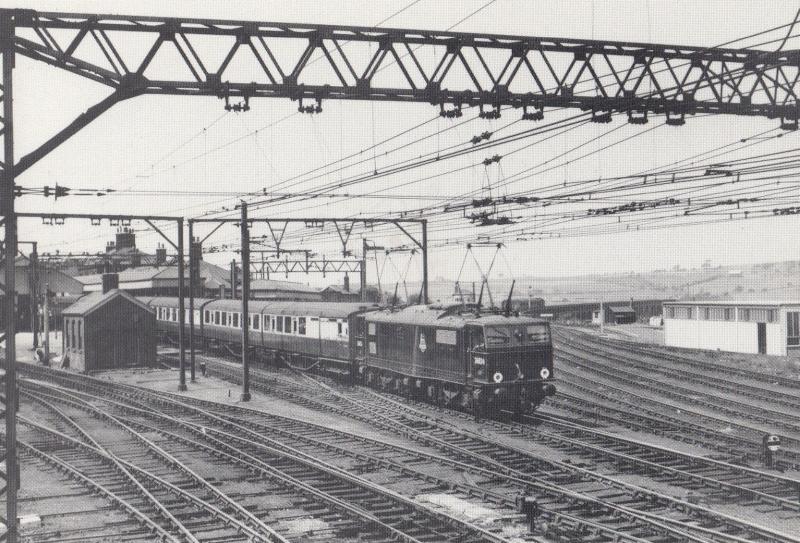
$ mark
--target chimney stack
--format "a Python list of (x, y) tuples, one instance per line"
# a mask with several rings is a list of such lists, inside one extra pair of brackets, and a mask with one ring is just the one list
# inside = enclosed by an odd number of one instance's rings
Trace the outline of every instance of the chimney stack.
[(167, 254), (166, 249), (163, 244), (159, 244), (156, 250), (155, 256), (156, 260), (156, 266), (162, 266), (166, 264)]
[(103, 295), (113, 289), (119, 289), (119, 275), (116, 273), (104, 273), (102, 276), (102, 289)]
[(344, 274), (344, 280), (343, 289), (346, 293), (350, 291), (350, 282), (348, 274)]

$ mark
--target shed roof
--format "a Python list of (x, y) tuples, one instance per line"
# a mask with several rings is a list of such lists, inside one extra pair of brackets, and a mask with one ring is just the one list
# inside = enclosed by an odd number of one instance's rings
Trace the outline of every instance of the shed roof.
[(301, 292), (306, 293), (320, 293), (319, 289), (314, 288), (304, 284), (297, 282), (284, 281), (268, 279), (256, 279), (251, 280), (250, 287), (251, 291), (258, 290), (277, 291)]
[(635, 313), (635, 311), (632, 307), (628, 306), (609, 306), (609, 310), (615, 313)]
[(758, 307), (799, 306), (800, 306), (800, 301), (796, 300), (718, 300), (698, 301), (687, 300), (683, 301), (665, 301), (663, 305), (676, 306), (735, 306)]
[(121, 297), (147, 311), (152, 311), (146, 304), (127, 293), (122, 290), (116, 289), (112, 289), (105, 293), (99, 292), (93, 292), (82, 297), (62, 311), (62, 315), (70, 315), (85, 316), (93, 312), (115, 298)]

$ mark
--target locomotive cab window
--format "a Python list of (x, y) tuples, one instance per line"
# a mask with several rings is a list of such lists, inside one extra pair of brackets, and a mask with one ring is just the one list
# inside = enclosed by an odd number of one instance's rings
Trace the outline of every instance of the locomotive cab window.
[(526, 328), (527, 342), (534, 344), (548, 344), (550, 340), (549, 327), (545, 324), (537, 324), (535, 325), (528, 325)]
[(486, 327), (485, 332), (486, 341), (487, 345), (509, 345), (511, 342), (512, 331), (510, 328), (502, 327)]

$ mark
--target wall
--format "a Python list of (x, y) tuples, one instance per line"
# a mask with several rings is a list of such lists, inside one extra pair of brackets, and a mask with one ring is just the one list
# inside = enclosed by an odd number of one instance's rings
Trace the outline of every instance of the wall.
[[(684, 319), (664, 318), (664, 342), (668, 346), (699, 349), (728, 351), (754, 354), (758, 353), (757, 322), (748, 322)], [(767, 354), (781, 356), (786, 354), (785, 337), (785, 325), (780, 322), (766, 324), (767, 340)]]

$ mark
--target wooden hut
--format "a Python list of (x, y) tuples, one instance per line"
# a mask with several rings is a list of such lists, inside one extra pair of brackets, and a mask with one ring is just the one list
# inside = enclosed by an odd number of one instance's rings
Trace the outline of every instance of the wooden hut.
[(104, 291), (92, 293), (84, 296), (63, 311), (63, 349), (70, 368), (85, 372), (99, 370), (156, 365), (156, 343), (155, 314), (149, 307), (124, 291), (114, 288), (113, 276), (104, 281)]

